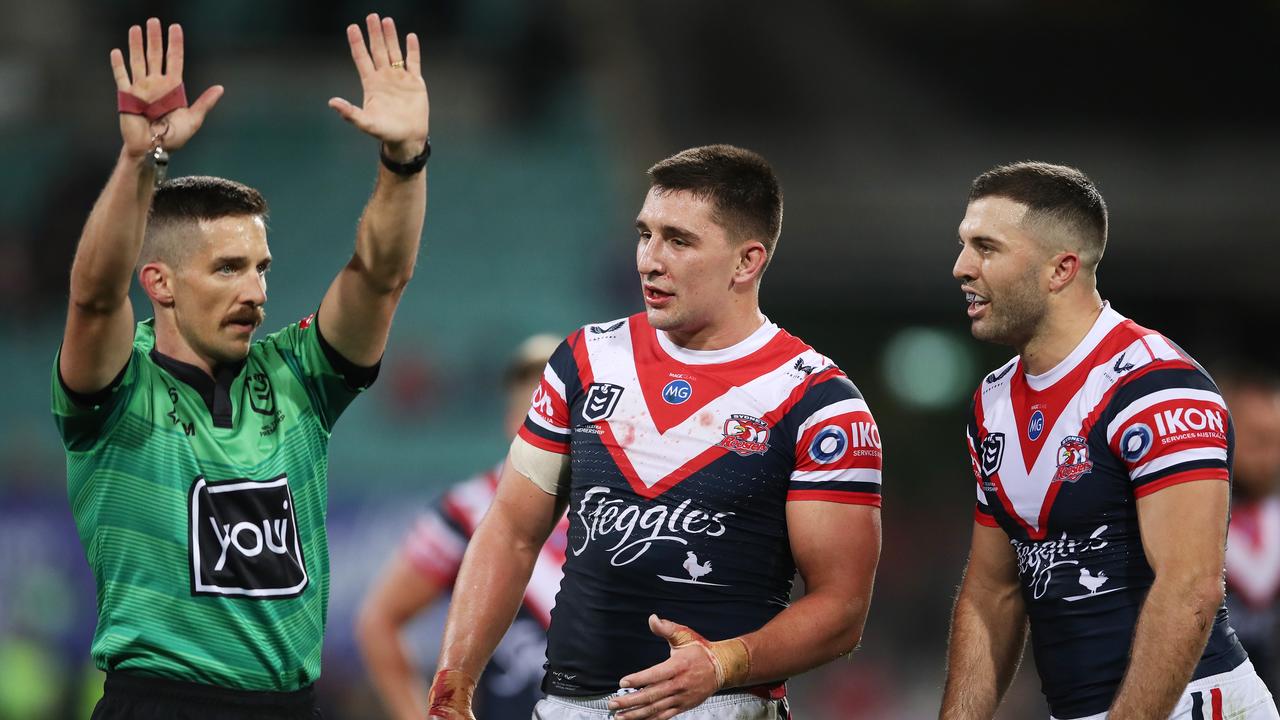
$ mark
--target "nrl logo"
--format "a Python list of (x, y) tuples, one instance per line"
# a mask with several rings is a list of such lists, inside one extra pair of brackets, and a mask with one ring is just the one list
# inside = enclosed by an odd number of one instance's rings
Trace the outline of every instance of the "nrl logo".
[(582, 409), (583, 419), (588, 422), (594, 422), (606, 419), (614, 412), (624, 388), (621, 386), (608, 383), (593, 383), (590, 387)]
[(979, 455), (980, 466), (984, 481), (984, 488), (990, 482), (990, 478), (998, 472), (1002, 462), (1005, 443), (1005, 433), (991, 433), (984, 438), (981, 444)]
[(723, 431), (724, 437), (717, 446), (733, 451), (744, 457), (754, 454), (762, 454), (768, 450), (769, 426), (762, 420), (753, 416), (742, 414), (733, 414), (725, 423)]

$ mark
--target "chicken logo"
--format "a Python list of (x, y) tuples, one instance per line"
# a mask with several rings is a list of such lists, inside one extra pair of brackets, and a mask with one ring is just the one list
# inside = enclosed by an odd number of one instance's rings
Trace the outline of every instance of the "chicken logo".
[(1093, 465), (1089, 458), (1087, 439), (1080, 436), (1068, 436), (1062, 440), (1058, 453), (1058, 467), (1052, 482), (1074, 482), (1091, 471)]
[(725, 422), (723, 431), (724, 437), (718, 444), (718, 446), (735, 452), (744, 457), (754, 454), (764, 454), (769, 448), (768, 441), (769, 431), (769, 425), (762, 420), (753, 416), (742, 414), (734, 414)]
[(1096, 594), (1101, 586), (1107, 582), (1108, 578), (1104, 571), (1099, 570), (1096, 576), (1092, 575), (1088, 569), (1081, 567), (1080, 573), (1079, 583), (1088, 590), (1090, 595)]
[(700, 580), (701, 576), (709, 575), (712, 571), (712, 564), (710, 560), (700, 563), (695, 552), (687, 551), (685, 562), (681, 565), (689, 575), (689, 579), (662, 575), (656, 576), (665, 581), (678, 583), (722, 587), (728, 587), (724, 584), (714, 583)]

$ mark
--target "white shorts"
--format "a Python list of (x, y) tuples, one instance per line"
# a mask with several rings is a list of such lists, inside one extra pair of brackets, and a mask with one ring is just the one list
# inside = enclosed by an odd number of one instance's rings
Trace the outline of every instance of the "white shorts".
[[(790, 716), (785, 700), (766, 700), (750, 693), (729, 693), (710, 697), (700, 705), (674, 717), (683, 720), (788, 720)], [(537, 703), (533, 711), (532, 720), (602, 720), (613, 717), (606, 703), (616, 695), (576, 697), (550, 695)]]
[[(1280, 720), (1280, 715), (1269, 690), (1255, 671), (1251, 662), (1247, 660), (1229, 672), (1210, 676), (1190, 682), (1168, 720)], [(1105, 712), (1073, 720), (1104, 720), (1108, 717)]]

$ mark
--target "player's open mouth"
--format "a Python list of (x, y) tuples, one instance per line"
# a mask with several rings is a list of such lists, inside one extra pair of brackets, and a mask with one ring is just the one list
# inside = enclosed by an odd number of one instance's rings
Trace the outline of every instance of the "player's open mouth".
[(966, 301), (969, 303), (967, 313), (971, 319), (975, 319), (982, 315), (985, 310), (989, 305), (989, 299), (976, 293), (966, 290), (965, 295)]
[(646, 304), (652, 307), (657, 308), (662, 307), (669, 303), (674, 294), (665, 292), (648, 285), (644, 285), (643, 291)]

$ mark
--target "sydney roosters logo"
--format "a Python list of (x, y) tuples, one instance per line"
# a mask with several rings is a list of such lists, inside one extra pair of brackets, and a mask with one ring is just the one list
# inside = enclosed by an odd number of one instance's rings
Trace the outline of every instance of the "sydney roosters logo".
[(762, 420), (753, 416), (742, 414), (733, 414), (725, 423), (723, 431), (724, 437), (717, 445), (735, 452), (744, 457), (754, 454), (762, 454), (768, 450), (769, 426)]
[(1093, 464), (1089, 459), (1088, 444), (1085, 438), (1078, 436), (1068, 436), (1062, 440), (1058, 453), (1058, 467), (1053, 478), (1053, 482), (1074, 482), (1092, 470)]

